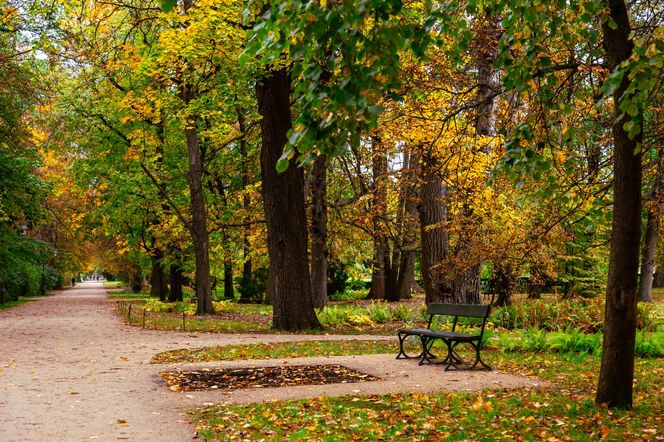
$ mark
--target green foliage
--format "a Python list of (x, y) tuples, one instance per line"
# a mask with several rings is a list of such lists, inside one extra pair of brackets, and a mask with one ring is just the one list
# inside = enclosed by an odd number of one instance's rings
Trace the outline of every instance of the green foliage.
[(392, 93), (400, 81), (400, 51), (410, 47), (421, 55), (430, 38), (427, 30), (433, 21), (404, 20), (405, 16), (411, 18), (417, 9), (409, 11), (401, 1), (380, 2), (373, 0), (360, 0), (349, 2), (270, 2), (265, 8), (260, 1), (252, 5), (256, 10), (247, 9), (244, 14), (247, 21), (254, 15), (258, 16), (242, 61), (246, 62), (259, 57), (264, 65), (282, 65), (286, 56), (290, 59), (294, 93), (297, 98), (299, 113), (294, 122), (288, 144), (277, 166), (279, 170), (285, 169), (292, 158), (307, 163), (319, 152), (337, 156), (347, 145), (359, 147), (361, 135), (368, 129), (376, 126), (378, 115), (383, 111), (378, 102), (381, 96)]
[(604, 301), (598, 298), (587, 300), (581, 299), (563, 300), (552, 302), (544, 300), (537, 300), (520, 302), (509, 306), (497, 308), (491, 313), (490, 320), (494, 326), (509, 329), (542, 329), (548, 331), (559, 331), (567, 329), (568, 327), (577, 328), (587, 333), (592, 333), (601, 330), (604, 317)]
[(49, 290), (55, 287), (59, 280), (59, 272), (47, 264), (52, 255), (52, 249), (45, 243), (30, 237), (15, 233), (6, 226), (0, 223), (0, 283), (6, 290), (7, 299), (15, 299), (19, 296), (29, 296), (38, 294), (43, 290)]
[(328, 273), (327, 286), (328, 296), (331, 297), (344, 292), (346, 288), (347, 282), (349, 278), (343, 267), (340, 265), (330, 265), (328, 268)]
[(643, 331), (637, 332), (635, 347), (635, 355), (642, 357), (664, 357), (664, 333), (647, 333)]
[(238, 288), (241, 299), (247, 299), (253, 302), (261, 302), (265, 294), (267, 287), (267, 281), (269, 272), (268, 268), (263, 267), (252, 271), (249, 281), (245, 281), (242, 275), (242, 280)]

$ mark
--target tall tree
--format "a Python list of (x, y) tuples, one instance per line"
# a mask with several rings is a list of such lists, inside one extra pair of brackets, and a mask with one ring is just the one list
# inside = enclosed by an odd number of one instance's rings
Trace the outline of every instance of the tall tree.
[[(624, 111), (624, 106), (630, 99), (630, 76), (623, 70), (620, 82), (613, 94), (614, 106), (613, 125), (614, 177), (613, 182), (614, 198), (611, 247), (607, 286), (602, 359), (596, 397), (597, 404), (605, 404), (611, 407), (631, 408), (633, 397), (634, 353), (637, 313), (637, 278), (639, 258), (641, 215), (641, 149), (642, 131), (631, 135), (624, 127), (640, 123), (639, 115), (632, 115)], [(620, 65), (631, 57), (634, 46), (631, 35), (631, 27), (626, 4), (623, 0), (607, 0), (608, 14), (602, 25), (604, 50), (608, 67), (613, 73), (620, 72)]]
[(292, 165), (280, 173), (277, 169), (277, 163), (283, 154), (291, 124), (290, 97), (290, 75), (287, 68), (280, 68), (267, 74), (256, 84), (256, 95), (261, 121), (262, 144), (261, 149), (261, 165), (262, 191), (267, 229), (267, 240), (270, 259), (270, 267), (268, 279), (268, 291), (273, 303), (273, 327), (279, 330), (301, 330), (315, 328), (320, 326), (314, 310), (309, 268), (303, 168)]

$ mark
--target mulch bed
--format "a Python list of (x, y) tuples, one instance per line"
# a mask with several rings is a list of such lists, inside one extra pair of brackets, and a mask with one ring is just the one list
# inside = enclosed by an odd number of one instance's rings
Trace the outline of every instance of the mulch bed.
[(329, 364), (329, 365), (293, 366), (219, 369), (204, 369), (196, 371), (172, 371), (159, 373), (167, 383), (172, 391), (195, 391), (219, 389), (224, 390), (234, 390), (238, 389), (306, 385), (316, 385), (365, 382), (380, 380), (380, 378), (353, 370), (342, 366)]

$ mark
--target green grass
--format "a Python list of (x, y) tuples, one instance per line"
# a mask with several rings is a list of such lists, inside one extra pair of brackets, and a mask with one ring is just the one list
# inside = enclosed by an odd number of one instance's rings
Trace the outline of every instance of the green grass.
[(30, 300), (28, 299), (20, 299), (18, 300), (10, 301), (0, 304), (0, 310), (12, 308), (30, 302)]
[(395, 340), (326, 340), (324, 341), (308, 341), (245, 345), (230, 345), (192, 349), (182, 349), (159, 353), (152, 358), (152, 363), (201, 362), (206, 362), (224, 360), (238, 360), (324, 356), (375, 354), (397, 353), (397, 344)]
[(111, 293), (107, 293), (107, 297), (113, 299), (121, 299), (142, 300), (146, 300), (150, 299), (150, 296), (146, 294), (142, 293), (117, 293), (109, 292)]
[(104, 281), (103, 284), (104, 287), (112, 288), (113, 287), (121, 287), (125, 285), (125, 283), (121, 281)]
[(566, 439), (586, 441), (603, 439), (612, 440), (652, 439), (663, 436), (664, 395), (660, 393), (661, 379), (664, 374), (664, 359), (636, 360), (635, 407), (632, 411), (608, 410), (594, 405), (594, 389), (599, 369), (599, 358), (593, 355), (563, 354), (505, 354), (492, 352), (492, 363), (503, 372), (533, 375), (549, 381), (550, 385), (540, 390), (485, 391), (472, 393), (452, 393), (388, 395), (364, 397), (349, 396), (263, 403), (263, 404), (216, 406), (188, 411), (189, 416), (203, 440), (321, 440), (325, 441), (364, 440), (542, 440)]

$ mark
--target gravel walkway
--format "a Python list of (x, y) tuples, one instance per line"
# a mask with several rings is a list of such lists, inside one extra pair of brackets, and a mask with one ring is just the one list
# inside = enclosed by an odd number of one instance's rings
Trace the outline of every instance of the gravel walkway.
[[(415, 361), (398, 361), (391, 355), (288, 359), (190, 364), (155, 365), (148, 363), (154, 354), (171, 349), (225, 344), (333, 339), (363, 339), (367, 336), (237, 335), (150, 331), (128, 326), (114, 312), (114, 306), (105, 296), (105, 291), (100, 283), (87, 283), (35, 302), (0, 312), (0, 441), (81, 441), (85, 440), (188, 441), (194, 439), (194, 430), (185, 422), (184, 409), (203, 404), (233, 402), (243, 403), (279, 399), (291, 399), (330, 395), (442, 390), (473, 390), (485, 388), (539, 387), (538, 381), (508, 375), (484, 372), (462, 373), (444, 373), (440, 367), (419, 367)], [(159, 376), (159, 371), (203, 367), (262, 366), (284, 364), (313, 364), (336, 363), (381, 377), (383, 381), (355, 384), (238, 390), (229, 393), (220, 391), (180, 393), (170, 392)]]

